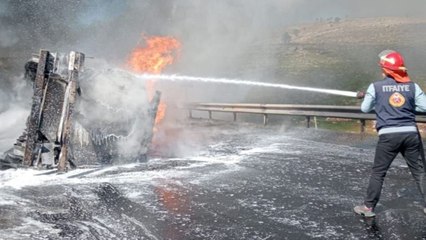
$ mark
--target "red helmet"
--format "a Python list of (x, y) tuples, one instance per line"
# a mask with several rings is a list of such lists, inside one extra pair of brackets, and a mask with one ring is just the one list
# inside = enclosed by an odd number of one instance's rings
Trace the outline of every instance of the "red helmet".
[(394, 71), (405, 71), (407, 70), (404, 64), (404, 60), (401, 54), (393, 50), (387, 50), (383, 51), (378, 55), (380, 59), (379, 64), (382, 68), (388, 69)]

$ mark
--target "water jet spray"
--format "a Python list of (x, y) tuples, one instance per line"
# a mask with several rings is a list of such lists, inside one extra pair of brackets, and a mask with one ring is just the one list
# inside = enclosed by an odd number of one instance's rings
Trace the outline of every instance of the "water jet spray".
[(199, 82), (214, 83), (231, 84), (253, 86), (266, 87), (288, 89), (292, 89), (297, 90), (314, 92), (323, 93), (342, 96), (353, 97), (357, 97), (357, 92), (340, 90), (319, 88), (305, 87), (296, 86), (284, 84), (267, 83), (263, 82), (242, 80), (238, 79), (216, 78), (199, 77), (179, 75), (150, 74), (132, 74), (137, 78), (146, 80), (151, 79), (155, 80), (178, 81), (188, 81)]

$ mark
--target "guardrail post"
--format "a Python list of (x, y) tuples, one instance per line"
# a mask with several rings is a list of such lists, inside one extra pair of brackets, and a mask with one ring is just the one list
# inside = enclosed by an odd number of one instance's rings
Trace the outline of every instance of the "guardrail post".
[(306, 116), (307, 126), (307, 128), (310, 128), (310, 122), (311, 116)]
[(236, 122), (237, 118), (237, 113), (235, 112), (233, 112), (233, 121)]
[(263, 114), (264, 120), (263, 122), (265, 126), (267, 125), (268, 121), (268, 115), (267, 114)]
[(208, 111), (209, 115), (209, 120), (213, 119), (212, 118), (212, 111)]
[(362, 119), (360, 121), (360, 132), (363, 133), (365, 132), (366, 120)]

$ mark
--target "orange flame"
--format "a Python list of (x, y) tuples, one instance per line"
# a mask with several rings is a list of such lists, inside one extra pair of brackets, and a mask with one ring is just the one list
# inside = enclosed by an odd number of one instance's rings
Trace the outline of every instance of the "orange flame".
[[(149, 37), (143, 36), (145, 45), (140, 44), (134, 49), (130, 55), (128, 63), (129, 66), (133, 71), (141, 73), (157, 74), (161, 73), (164, 68), (174, 62), (176, 56), (179, 52), (181, 45), (177, 39), (171, 37), (161, 36), (157, 36)], [(161, 101), (158, 107), (157, 114), (155, 121), (157, 125), (165, 116), (167, 105)], [(155, 80), (147, 80), (146, 85), (149, 99), (152, 100), (155, 90)]]

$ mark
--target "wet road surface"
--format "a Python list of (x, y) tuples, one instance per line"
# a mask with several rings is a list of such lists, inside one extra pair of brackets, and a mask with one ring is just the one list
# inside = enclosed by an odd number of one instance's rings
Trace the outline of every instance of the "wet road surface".
[(288, 129), (281, 127), (264, 127), (250, 124), (196, 121), (185, 128), (185, 140), (181, 139), (173, 144), (180, 152), (174, 156), (153, 158), (145, 163), (131, 164), (101, 168), (85, 168), (58, 175), (47, 170), (40, 171), (20, 169), (0, 172), (0, 239), (239, 239), (426, 239), (426, 218), (423, 214), (417, 190), (404, 161), (399, 158), (394, 162), (385, 181), (382, 198), (376, 209), (377, 217), (373, 219), (365, 219), (354, 214), (351, 209), (356, 205), (362, 203), (374, 154), (375, 137), (361, 139), (358, 134), (344, 134), (312, 129)]

